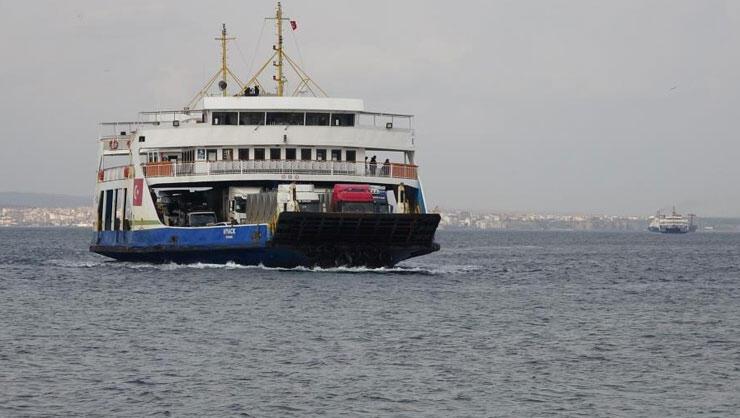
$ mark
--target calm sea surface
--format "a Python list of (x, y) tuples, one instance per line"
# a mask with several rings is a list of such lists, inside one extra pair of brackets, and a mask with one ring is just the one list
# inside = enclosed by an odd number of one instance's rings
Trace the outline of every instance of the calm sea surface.
[(698, 234), (675, 236), (644, 233), (493, 232), (438, 232), (443, 251), (388, 270), (344, 269), (313, 271), (231, 266), (140, 265), (111, 262), (85, 251), (90, 235), (86, 230), (4, 229), (0, 231), (0, 416), (114, 416), (460, 416), (654, 416), (740, 416), (740, 234)]

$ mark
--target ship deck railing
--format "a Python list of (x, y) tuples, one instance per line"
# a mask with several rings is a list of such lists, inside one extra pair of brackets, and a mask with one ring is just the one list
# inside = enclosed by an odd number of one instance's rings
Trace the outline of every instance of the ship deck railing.
[(374, 166), (363, 162), (299, 160), (295, 161), (287, 160), (235, 160), (231, 161), (168, 162), (147, 163), (143, 166), (146, 177), (176, 177), (254, 174), (284, 174), (301, 175), (356, 176), (405, 179), (418, 180), (418, 166), (410, 164), (392, 163), (385, 165), (381, 163)]
[(126, 165), (122, 166), (112, 167), (108, 168), (99, 170), (97, 179), (99, 183), (124, 180), (128, 179), (132, 177), (134, 173), (134, 169), (132, 165)]

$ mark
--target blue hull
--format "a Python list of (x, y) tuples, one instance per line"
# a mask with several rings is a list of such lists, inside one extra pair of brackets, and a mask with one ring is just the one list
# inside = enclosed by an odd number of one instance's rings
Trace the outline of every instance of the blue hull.
[[(388, 241), (385, 235), (359, 240), (354, 233), (336, 235), (337, 228), (331, 227), (332, 237), (323, 236), (328, 231), (314, 231), (308, 236), (302, 237), (290, 228), (296, 225), (289, 223), (280, 223), (279, 236), (273, 238), (267, 225), (245, 225), (192, 228), (165, 227), (138, 231), (103, 231), (97, 232), (90, 251), (122, 261), (183, 264), (198, 263), (223, 264), (231, 262), (244, 265), (259, 265), (290, 268), (301, 266), (312, 267), (358, 266), (377, 267), (390, 267), (403, 260), (437, 251), (440, 246), (430, 240), (397, 242)], [(366, 217), (365, 222), (396, 220), (409, 221), (403, 217)], [(287, 221), (306, 218), (284, 217), (280, 221)], [(435, 230), (436, 224), (433, 217), (432, 222)], [(320, 220), (327, 223), (327, 217)]]
[(137, 231), (98, 231), (90, 250), (99, 254), (122, 261), (161, 263), (205, 263), (222, 264), (232, 262), (245, 265), (294, 266), (302, 265), (308, 261), (295, 251), (267, 248), (270, 236), (268, 225), (240, 225), (197, 228), (188, 228), (166, 227)]

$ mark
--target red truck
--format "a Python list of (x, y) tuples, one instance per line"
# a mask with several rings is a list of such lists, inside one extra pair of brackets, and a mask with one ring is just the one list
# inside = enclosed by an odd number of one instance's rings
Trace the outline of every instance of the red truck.
[(387, 197), (384, 189), (373, 187), (367, 184), (335, 184), (333, 190), (332, 195), (331, 208), (332, 212), (353, 213), (389, 213), (388, 206)]

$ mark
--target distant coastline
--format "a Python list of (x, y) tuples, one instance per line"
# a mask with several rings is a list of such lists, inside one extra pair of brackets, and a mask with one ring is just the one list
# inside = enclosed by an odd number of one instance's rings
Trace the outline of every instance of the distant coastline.
[(32, 207), (41, 208), (77, 208), (87, 206), (92, 206), (91, 198), (87, 197), (58, 194), (18, 192), (13, 191), (9, 192), (0, 192), (0, 208), (28, 208)]
[[(446, 230), (495, 230), (532, 231), (588, 231), (621, 232), (640, 232), (647, 231), (648, 223), (648, 216), (581, 215), (571, 215), (532, 213), (515, 214), (507, 213), (485, 213), (462, 210), (455, 210), (435, 209), (442, 217), (439, 229)], [(740, 218), (705, 218), (697, 217), (698, 232), (740, 232)]]
[[(534, 231), (606, 231), (641, 232), (647, 230), (648, 216), (578, 215), (549, 214), (536, 212), (516, 214), (492, 212), (488, 213), (435, 208), (442, 218), (440, 230), (470, 230), (493, 231), (499, 230)], [(91, 202), (85, 197), (54, 194), (11, 192), (0, 192), (0, 227), (69, 227), (92, 228), (94, 223), (94, 212)], [(740, 218), (706, 218), (698, 217), (699, 232), (740, 232)]]

